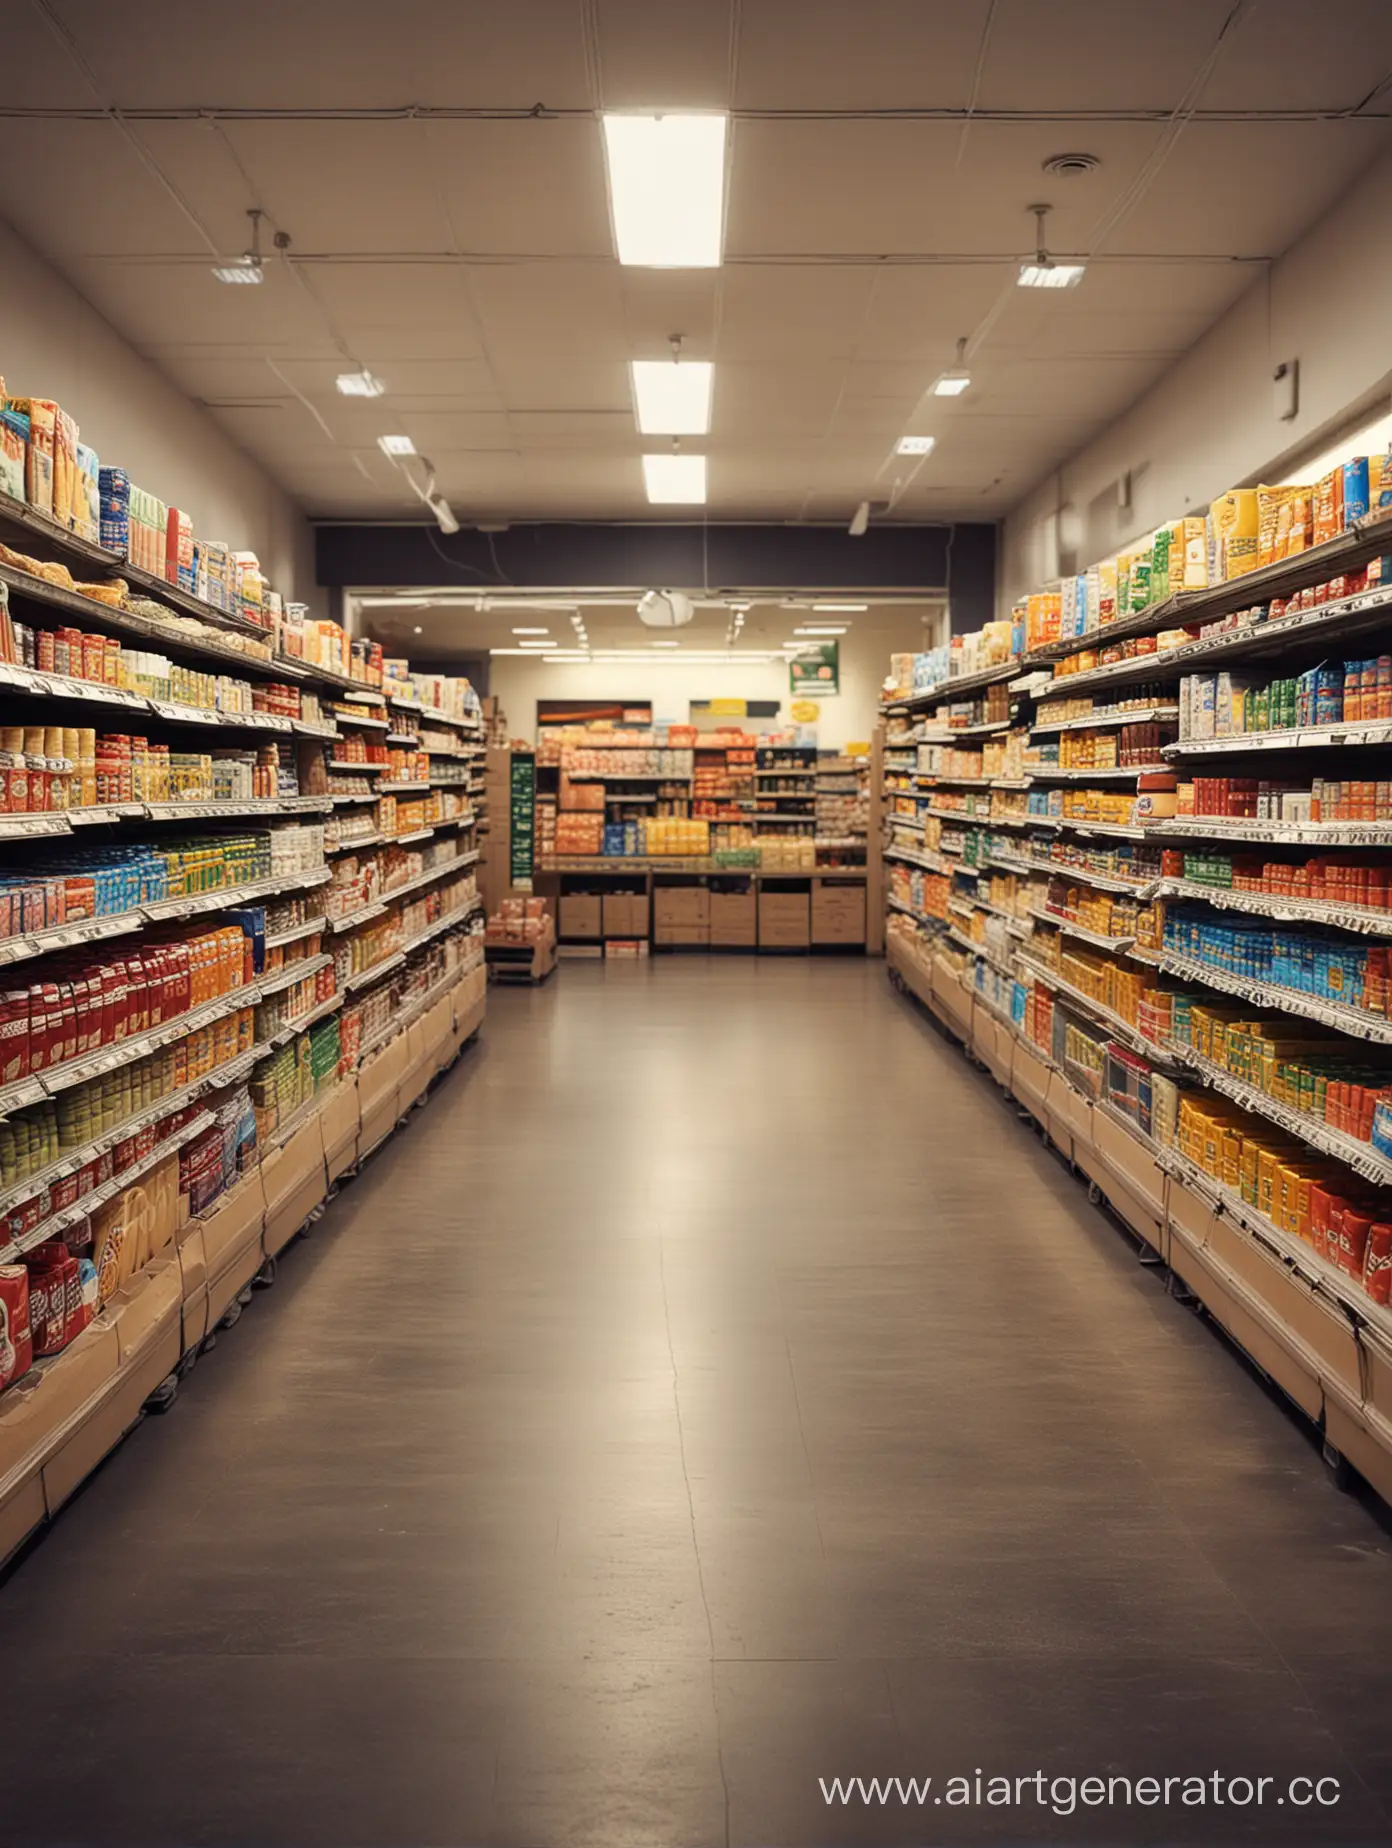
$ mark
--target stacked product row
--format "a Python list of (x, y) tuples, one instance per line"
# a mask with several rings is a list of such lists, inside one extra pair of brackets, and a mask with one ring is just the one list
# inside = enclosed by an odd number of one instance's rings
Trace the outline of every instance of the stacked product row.
[(994, 736), (930, 743), (962, 731), (960, 673), (913, 691), (896, 663), (883, 743), (887, 928), (892, 965), (1034, 1110), (1137, 1230), (1323, 1427), (1329, 1442), (1392, 1498), (1392, 1255), (1392, 784), (1379, 753), (1388, 736), (1392, 666), (1379, 646), (1392, 596), (1392, 469), (1361, 458), (1310, 490), (1241, 491), (1078, 582), (1048, 588), (1017, 611), (1007, 657), (984, 672), (1010, 701)]

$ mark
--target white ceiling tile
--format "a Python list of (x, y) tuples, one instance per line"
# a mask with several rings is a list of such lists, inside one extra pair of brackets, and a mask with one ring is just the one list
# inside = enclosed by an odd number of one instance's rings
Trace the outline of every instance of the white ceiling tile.
[(735, 100), (743, 109), (852, 108), (864, 109), (966, 104), (988, 0), (959, 0), (951, 6), (906, 5), (903, 0), (859, 0), (851, 15), (841, 0), (802, 0), (792, 17), (782, 0), (742, 0)]
[(617, 110), (726, 109), (729, 105), (731, 0), (710, 0), (694, 7), (689, 0), (595, 0), (602, 107)]
[(478, 107), (588, 107), (594, 100), (587, 81), (580, 7), (572, 0), (509, 0), (506, 6), (459, 6), (455, 0), (398, 0), (388, 9), (375, 0), (244, 0), (234, 8), (200, 8), (195, 22), (183, 0), (135, 0), (115, 10), (104, 0), (64, 0), (63, 17), (83, 56), (117, 99), (126, 104), (173, 106), (210, 98), (225, 107), (399, 108), (409, 102)]

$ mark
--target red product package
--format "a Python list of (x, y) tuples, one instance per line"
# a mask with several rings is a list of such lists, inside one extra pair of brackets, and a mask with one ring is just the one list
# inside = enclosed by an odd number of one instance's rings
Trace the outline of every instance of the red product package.
[(32, 1364), (33, 1354), (30, 1315), (28, 1272), (23, 1265), (0, 1266), (0, 1391), (27, 1372)]
[(0, 991), (0, 1083), (10, 1083), (29, 1074), (30, 1067), (29, 994), (27, 988)]
[(29, 1071), (37, 1074), (47, 1068), (49, 1062), (48, 1051), (49, 1039), (47, 1006), (43, 983), (33, 983), (28, 992), (29, 1038)]
[[(35, 1354), (48, 1355), (62, 1351), (91, 1321), (91, 1311), (84, 1298), (80, 1262), (65, 1245), (55, 1241), (39, 1246), (28, 1258), (31, 1299), (31, 1321)], [(42, 1330), (33, 1306), (41, 1297), (44, 1308)]]
[(1368, 1237), (1364, 1262), (1363, 1285), (1368, 1295), (1377, 1303), (1386, 1306), (1392, 1298), (1392, 1223), (1378, 1222), (1371, 1226)]
[(66, 1282), (60, 1265), (52, 1266), (36, 1262), (36, 1253), (28, 1262), (29, 1296), (29, 1312), (33, 1354), (38, 1357), (60, 1353), (66, 1344)]

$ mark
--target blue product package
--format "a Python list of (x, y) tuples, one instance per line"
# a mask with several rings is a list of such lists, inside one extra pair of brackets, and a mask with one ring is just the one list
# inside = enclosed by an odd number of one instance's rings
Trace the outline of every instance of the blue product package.
[(129, 549), (130, 517), (129, 509), (130, 495), (129, 477), (123, 469), (115, 467), (102, 467), (99, 471), (100, 517), (100, 543), (106, 549), (125, 557)]
[(605, 823), (603, 831), (602, 853), (607, 856), (621, 856), (624, 851), (624, 823)]
[(1366, 517), (1369, 511), (1370, 480), (1369, 459), (1363, 455), (1343, 464), (1343, 507), (1345, 529), (1357, 520)]
[(1371, 1136), (1372, 1145), (1377, 1152), (1387, 1157), (1392, 1157), (1392, 1101), (1384, 1099), (1376, 1104), (1374, 1113)]

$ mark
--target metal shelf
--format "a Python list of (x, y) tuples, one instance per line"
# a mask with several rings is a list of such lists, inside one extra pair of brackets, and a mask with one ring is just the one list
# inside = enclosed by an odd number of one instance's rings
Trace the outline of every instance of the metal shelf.
[(260, 991), (260, 999), (264, 999), (316, 974), (332, 964), (333, 956), (327, 953), (322, 953), (316, 956), (295, 961), (257, 977), (257, 985)]
[(1392, 1311), (1377, 1304), (1345, 1273), (1317, 1253), (1311, 1245), (1282, 1231), (1232, 1190), (1197, 1166), (1176, 1148), (1157, 1145), (1157, 1159), (1161, 1167), (1233, 1221), (1258, 1244), (1263, 1245), (1359, 1323), (1378, 1331), (1383, 1337), (1392, 1341)]
[(972, 673), (950, 678), (925, 689), (915, 690), (903, 696), (890, 698), (885, 701), (882, 711), (916, 711), (966, 693), (987, 687), (1001, 680), (1013, 677), (1020, 671), (1021, 662), (1013, 659)]
[[(1392, 600), (1392, 586), (1381, 586), (1347, 598), (1264, 622), (1252, 623), (1149, 655), (1135, 657), (1052, 679), (1044, 696), (1067, 694), (1129, 681), (1168, 680), (1211, 661), (1276, 654), (1307, 641), (1317, 647), (1334, 638), (1385, 625)], [(1250, 594), (1254, 572), (1233, 583), (1249, 587), (1249, 593), (1227, 607), (1238, 610), (1261, 601), (1260, 595)], [(1380, 544), (1392, 547), (1392, 530), (1383, 524)], [(1201, 620), (1198, 613), (1186, 611), (1179, 620), (1187, 624)]]
[(187, 1036), (235, 1012), (254, 1006), (261, 997), (257, 983), (246, 983), (214, 1001), (177, 1016), (155, 1028), (121, 1040), (0, 1087), (0, 1116), (40, 1101), (74, 1085), (106, 1073)]
[(1305, 845), (1329, 847), (1392, 847), (1392, 822), (1361, 822), (1303, 823), (1218, 817), (1183, 817), (1160, 820), (1147, 824), (1147, 838), (1191, 838), (1283, 846)]
[(1069, 720), (1035, 721), (1029, 728), (1032, 733), (1056, 733), (1068, 731), (1096, 729), (1111, 729), (1134, 723), (1179, 721), (1179, 705), (1149, 705), (1132, 709), (1122, 708), (1104, 708), (1097, 712)]
[(1133, 781), (1142, 775), (1173, 773), (1172, 766), (1165, 762), (1130, 766), (1094, 767), (1085, 768), (1042, 764), (1029, 766), (1029, 782), (1064, 781), (1081, 783), (1096, 782), (1120, 782)]
[(74, 828), (107, 825), (135, 819), (152, 821), (215, 820), (249, 817), (322, 813), (330, 806), (328, 797), (296, 797), (227, 802), (152, 803), (131, 802), (26, 815), (0, 815), (0, 840), (20, 840), (69, 834)]
[(1136, 940), (1134, 936), (1110, 937), (1088, 929), (1061, 915), (1031, 907), (1030, 916), (1092, 946), (1110, 953), (1130, 954)]
[(1374, 1184), (1392, 1186), (1392, 1161), (1380, 1155), (1371, 1145), (1330, 1127), (1319, 1119), (1289, 1107), (1185, 1045), (1170, 1040), (1167, 1045), (1176, 1058), (1203, 1078), (1205, 1083), (1248, 1110), (1271, 1121), (1311, 1147), (1345, 1162), (1362, 1178)]
[(1392, 911), (1346, 906), (1327, 901), (1288, 899), (1279, 895), (1217, 887), (1181, 878), (1161, 878), (1145, 889), (1145, 897), (1169, 897), (1205, 903), (1223, 909), (1237, 910), (1287, 923), (1305, 923), (1339, 928), (1367, 935), (1392, 937)]
[(1342, 722), (1332, 725), (1232, 734), (1221, 737), (1182, 739), (1165, 748), (1166, 757), (1183, 758), (1214, 755), (1245, 755), (1251, 751), (1285, 751), (1314, 748), (1357, 748), (1382, 746), (1392, 742), (1392, 720)]
[(1288, 988), (1238, 976), (1165, 950), (1161, 953), (1160, 970), (1179, 979), (1235, 995), (1249, 1003), (1306, 1017), (1350, 1036), (1374, 1043), (1392, 1044), (1392, 1019), (1322, 1000)]
[(9, 1263), (23, 1254), (55, 1238), (116, 1197), (153, 1168), (215, 1124), (218, 1119), (210, 1112), (204, 1111), (117, 1175), (93, 1189), (65, 1208), (58, 1211), (0, 1250), (0, 1264)]
[(321, 915), (301, 924), (266, 937), (262, 946), (267, 950), (283, 947), (315, 934), (324, 934), (328, 928), (328, 919)]
[(268, 1042), (256, 1045), (181, 1088), (152, 1103), (81, 1146), (63, 1152), (54, 1162), (13, 1183), (0, 1194), (0, 1214), (8, 1214), (11, 1208), (79, 1170), (97, 1156), (136, 1135), (143, 1128), (177, 1112), (209, 1092), (238, 1083), (271, 1048)]
[(1020, 960), (1032, 976), (1059, 992), (1069, 1002), (1122, 1043), (1162, 1067), (1173, 1068), (1177, 1062), (1167, 1048), (1145, 1037), (1132, 1025), (1103, 1004), (1093, 999), (1055, 972), (1022, 954)]

